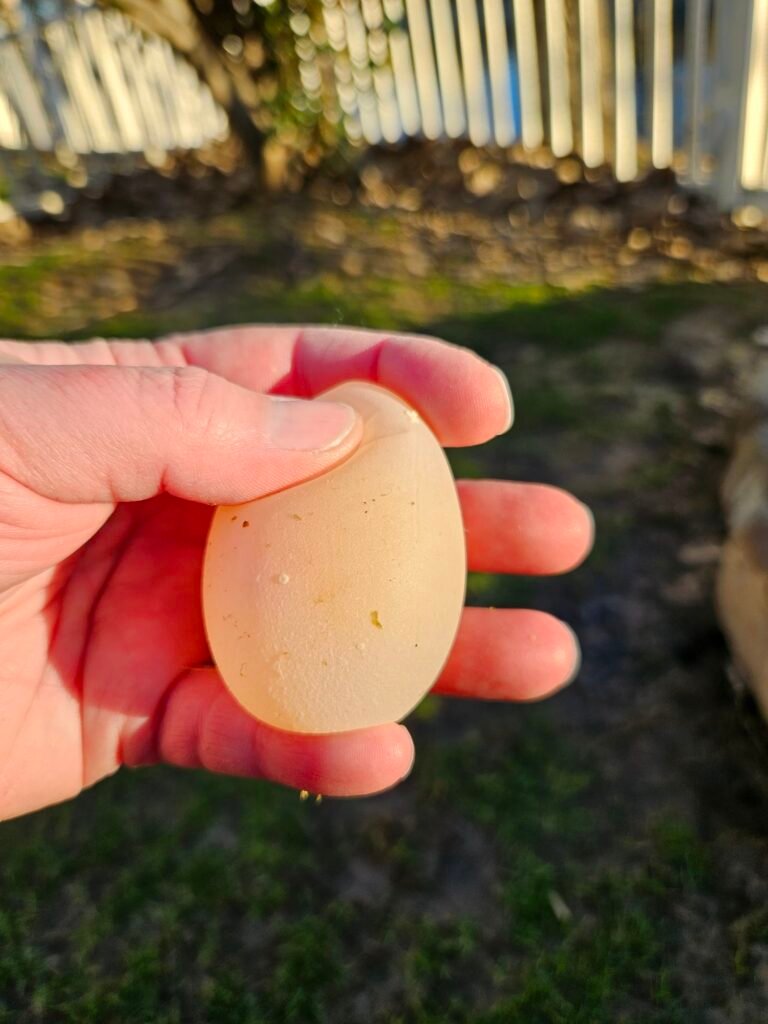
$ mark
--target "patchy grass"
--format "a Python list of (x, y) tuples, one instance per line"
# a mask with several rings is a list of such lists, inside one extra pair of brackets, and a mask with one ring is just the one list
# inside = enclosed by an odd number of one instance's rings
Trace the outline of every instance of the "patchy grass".
[[(556, 737), (538, 709), (527, 710), (508, 749), (473, 734), (450, 744), (426, 741), (426, 752), (407, 796), (416, 811), (402, 824), (386, 803), (357, 835), (346, 827), (343, 804), (301, 804), (293, 794), (267, 787), (165, 770), (124, 775), (91, 792), (75, 804), (4, 826), (0, 863), (0, 1022), (12, 1024), (59, 1019), (79, 1024), (284, 1021), (305, 1024), (340, 1019), (431, 1022), (626, 1022), (665, 1024), (682, 1021), (667, 965), (675, 944), (670, 910), (680, 895), (705, 884), (707, 855), (696, 836), (673, 820), (656, 823), (646, 842), (627, 851), (632, 868), (583, 870), (591, 825), (585, 803), (592, 781), (587, 760)], [(451, 910), (431, 867), (435, 838), (467, 827), (477, 828), (488, 857), (495, 859), (498, 902), (491, 913)], [(362, 863), (387, 878), (387, 897), (371, 905), (339, 894), (345, 872)], [(337, 1016), (340, 1007), (350, 1008), (368, 990), (370, 1016)], [(558, 897), (570, 917), (559, 921), (552, 907)], [(625, 1013), (633, 999), (643, 1011)], [(439, 715), (426, 726), (437, 734)]]
[[(700, 284), (673, 277), (644, 288), (602, 287), (611, 267), (597, 268), (577, 291), (541, 281), (518, 282), (490, 267), (484, 279), (468, 282), (461, 275), (464, 250), (446, 251), (441, 267), (428, 266), (415, 276), (403, 267), (397, 244), (409, 227), (400, 219), (372, 210), (320, 211), (319, 220), (330, 216), (343, 227), (342, 240), (334, 247), (318, 238), (313, 209), (297, 200), (277, 209), (254, 207), (201, 222), (190, 220), (172, 224), (126, 221), (0, 255), (0, 334), (19, 337), (82, 336), (93, 333), (108, 337), (155, 335), (166, 330), (257, 320), (345, 323), (377, 328), (427, 330), (485, 352), (489, 347), (523, 341), (564, 353), (587, 353), (595, 345), (609, 338), (654, 341), (672, 318), (703, 305), (736, 312), (747, 326), (763, 322), (767, 288), (741, 282)], [(375, 269), (349, 277), (338, 254), (363, 253)]]

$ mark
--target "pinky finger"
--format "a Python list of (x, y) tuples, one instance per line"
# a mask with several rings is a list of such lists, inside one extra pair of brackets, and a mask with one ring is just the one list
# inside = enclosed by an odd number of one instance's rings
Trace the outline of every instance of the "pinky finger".
[(278, 730), (248, 715), (228, 692), (214, 668), (188, 670), (175, 685), (157, 728), (154, 743), (155, 759), (183, 767), (204, 768), (214, 772), (270, 780), (298, 789), (338, 797), (368, 795), (391, 788), (410, 773), (414, 756), (413, 739), (404, 727), (394, 723), (352, 732), (322, 735), (306, 735)]

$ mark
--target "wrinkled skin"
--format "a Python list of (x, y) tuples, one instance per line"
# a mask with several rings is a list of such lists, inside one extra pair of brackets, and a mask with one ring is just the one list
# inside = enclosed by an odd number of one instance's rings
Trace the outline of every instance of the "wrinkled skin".
[[(0, 342), (0, 462), (0, 818), (15, 816), (70, 797), (123, 766), (158, 762), (271, 779), (290, 786), (340, 796), (369, 794), (392, 786), (409, 773), (414, 755), (410, 734), (400, 723), (323, 737), (283, 733), (249, 717), (229, 694), (211, 663), (201, 617), (199, 587), (204, 545), (213, 505), (248, 500), (309, 478), (348, 456), (359, 441), (361, 425), (348, 407), (322, 402), (285, 402), (285, 395), (306, 400), (345, 379), (370, 379), (398, 393), (416, 408), (445, 446), (479, 444), (507, 430), (512, 418), (508, 386), (499, 371), (471, 352), (422, 336), (386, 335), (362, 330), (263, 326), (233, 328), (148, 342), (93, 342), (78, 344)], [(583, 559), (592, 543), (592, 519), (584, 505), (554, 487), (491, 481), (458, 482), (471, 571), (544, 574), (565, 572)], [(578, 646), (568, 627), (540, 611), (466, 608), (453, 650), (435, 690), (457, 696), (519, 701), (543, 697), (564, 685), (578, 668)]]

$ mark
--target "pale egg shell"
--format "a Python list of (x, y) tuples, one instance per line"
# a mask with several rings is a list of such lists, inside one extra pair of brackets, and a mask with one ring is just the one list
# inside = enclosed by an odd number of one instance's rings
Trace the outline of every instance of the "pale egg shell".
[(463, 524), (453, 477), (442, 448), (419, 415), (391, 392), (370, 384), (352, 381), (333, 388), (322, 396), (352, 405), (363, 418), (364, 432), (360, 447), (341, 465), (310, 481), (242, 505), (219, 507), (214, 516), (205, 556), (203, 598), (206, 629), (214, 660), (233, 695), (253, 716), (281, 729), (306, 733), (332, 733), (401, 720), (433, 686), (454, 641), (465, 596), (466, 558)]

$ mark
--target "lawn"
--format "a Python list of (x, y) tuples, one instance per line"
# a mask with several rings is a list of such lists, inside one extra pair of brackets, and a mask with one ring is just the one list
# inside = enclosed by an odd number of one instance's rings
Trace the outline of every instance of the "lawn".
[(158, 768), (120, 773), (70, 804), (0, 825), (0, 1024), (272, 1024), (754, 1024), (768, 1013), (767, 739), (751, 708), (732, 695), (710, 596), (720, 524), (717, 491), (733, 424), (712, 399), (756, 327), (768, 320), (768, 286), (749, 279), (710, 281), (670, 261), (639, 278), (607, 258), (580, 278), (488, 263), (481, 274), (467, 272), (474, 248), (466, 222), (453, 234), (429, 220), (366, 209), (283, 202), (199, 223), (124, 223), (44, 240), (0, 257), (0, 335), (21, 337), (154, 336), (162, 331), (244, 320), (343, 323), (430, 333), (474, 348), (505, 367), (516, 395), (516, 429), (483, 448), (450, 452), (456, 475), (543, 480), (573, 489), (595, 508), (599, 540), (590, 562), (573, 576), (548, 581), (471, 576), (470, 601), (485, 604), (533, 604), (566, 618), (581, 636), (585, 664), (570, 689), (544, 704), (502, 707), (427, 699), (412, 719), (419, 754), (412, 776), (394, 792), (370, 800), (316, 802), (268, 785)]

